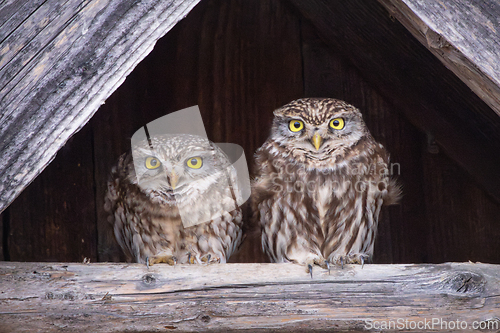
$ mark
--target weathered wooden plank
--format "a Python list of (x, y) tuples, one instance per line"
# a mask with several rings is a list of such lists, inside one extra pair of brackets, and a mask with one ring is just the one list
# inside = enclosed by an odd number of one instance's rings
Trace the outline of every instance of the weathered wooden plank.
[[(77, 41), (81, 41), (89, 21), (108, 5), (108, 1), (100, 0), (95, 6), (87, 7), (87, 11), (81, 9), (78, 5), (85, 5), (85, 1), (74, 0), (69, 8), (59, 7), (57, 1), (48, 1), (27, 20), (21, 27), (12, 34), (13, 40), (6, 39), (2, 44), (15, 43), (11, 52), (13, 58), (21, 58), (19, 62), (14, 62), (2, 69), (2, 76), (0, 76), (2, 84), (0, 106), (12, 105), (16, 107), (25, 107), (30, 101), (30, 97), (43, 87), (47, 83), (39, 80), (52, 72), (58, 73), (64, 65), (58, 63), (74, 48), (81, 49)], [(7, 127), (19, 117), (25, 116), (16, 112), (16, 108), (6, 108), (0, 118), (0, 122)], [(71, 72), (75, 72), (81, 64), (71, 64), (76, 65)], [(36, 40), (29, 44), (34, 35), (41, 40)], [(36, 114), (39, 110), (31, 110), (32, 115)], [(49, 24), (51, 19), (55, 19), (53, 24)], [(24, 45), (28, 54), (24, 55)], [(3, 141), (11, 138), (3, 136)], [(19, 37), (28, 34), (26, 39)], [(45, 18), (51, 12), (52, 17)], [(72, 18), (75, 13), (77, 20)], [(36, 23), (42, 26), (32, 26)], [(44, 32), (38, 36), (39, 31)], [(20, 39), (20, 45), (16, 45)], [(32, 34), (31, 29), (35, 30)]]
[[(442, 323), (458, 322), (468, 327), (462, 331), (472, 331), (471, 326), (475, 322), (489, 325), (489, 331), (498, 331), (500, 323), (500, 265), (464, 263), (449, 263), (438, 265), (375, 265), (335, 267), (330, 271), (315, 269), (312, 280), (302, 266), (291, 264), (233, 264), (202, 266), (179, 265), (174, 267), (157, 265), (150, 268), (137, 264), (57, 264), (0, 262), (0, 315), (3, 331), (26, 332), (36, 330), (51, 332), (60, 330), (109, 332), (114, 331), (222, 331), (255, 330), (270, 331), (339, 330), (362, 331), (375, 324), (401, 319), (411, 325), (437, 318), (441, 323), (434, 328), (446, 332), (458, 331), (452, 328), (442, 329)], [(394, 326), (390, 331), (398, 331)]]
[(96, 207), (93, 171), (92, 131), (90, 127), (84, 127), (79, 133), (82, 141), (70, 139), (58, 153), (61, 158), (54, 161), (25, 190), (8, 208), (9, 213), (5, 220), (9, 227), (9, 234), (6, 238), (10, 261), (61, 261), (80, 262), (87, 258), (97, 262)]
[[(63, 2), (56, 0), (46, 2), (42, 5), (25, 20), (11, 33), (2, 42), (3, 49), (10, 50), (0, 59), (0, 81), (3, 85), (0, 88), (0, 94), (6, 97), (8, 91), (17, 85), (24, 75), (23, 71), (18, 71), (25, 66), (34, 66), (30, 63), (38, 54), (40, 46), (57, 37), (69, 22), (68, 21), (79, 11), (81, 4), (81, 0), (72, 0)], [(4, 116), (8, 115), (7, 111)], [(72, 45), (67, 45), (68, 48)]]
[(500, 117), (444, 66), (399, 23), (392, 20), (382, 5), (377, 2), (367, 2), (362, 0), (325, 2), (320, 0), (303, 1), (291, 0), (297, 9), (313, 24), (324, 41), (352, 62), (366, 80), (380, 91), (382, 96), (399, 108), (412, 123), (425, 133), (431, 134), (446, 153), (472, 175), (479, 184), (500, 203), (500, 175), (497, 170), (500, 162)]
[(500, 264), (500, 230), (499, 226), (500, 206), (482, 190), (477, 187), (467, 174), (443, 153), (427, 154), (422, 155), (424, 174), (422, 183), (425, 188), (425, 202), (427, 223), (425, 240), (426, 246), (425, 252), (428, 259), (432, 262), (438, 262), (464, 260), (469, 260)]
[(477, 2), (471, 1), (464, 2), (449, 0), (379, 0), (388, 10), (395, 17), (425, 46), (436, 56), (496, 112), (500, 116), (500, 63), (497, 59), (500, 52), (500, 3), (490, 0)]
[[(2, 90), (0, 104), (3, 111), (0, 124), (0, 137), (2, 156), (0, 160), (0, 210), (4, 209), (41, 170), (46, 166), (69, 137), (83, 126), (107, 97), (116, 89), (126, 76), (151, 50), (157, 39), (162, 36), (198, 2), (197, 0), (182, 0), (162, 1), (146, 0), (133, 2), (123, 1), (90, 0), (81, 2), (81, 9), (68, 21), (60, 22), (64, 27), (58, 35), (44, 42), (34, 51), (36, 54), (28, 64), (21, 64), (14, 77), (21, 79), (16, 83), (9, 81)], [(61, 8), (71, 13), (74, 8)]]
[[(15, 0), (9, 0), (7, 1), (3, 1), (0, 6), (0, 42), (3, 42), (4, 39), (14, 31), (17, 26), (26, 19), (30, 17), (32, 14), (45, 0), (35, 0), (31, 1)], [(4, 54), (2, 52), (0, 55)]]
[(7, 249), (6, 240), (7, 238), (5, 232), (5, 227), (9, 225), (8, 220), (8, 214), (9, 213), (5, 212), (4, 213), (0, 215), (0, 261), (8, 260), (8, 256), (6, 256), (5, 250)]

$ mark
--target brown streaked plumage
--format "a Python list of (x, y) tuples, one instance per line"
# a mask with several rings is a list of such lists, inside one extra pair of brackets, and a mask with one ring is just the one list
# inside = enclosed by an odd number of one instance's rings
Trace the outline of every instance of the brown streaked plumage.
[(270, 137), (256, 153), (255, 160), (256, 176), (253, 184), (252, 201), (254, 217), (261, 228), (263, 248), (273, 262), (295, 262), (309, 265), (316, 264), (326, 267), (330, 264), (363, 263), (372, 256), (381, 205), (397, 203), (401, 191), (388, 173), (389, 155), (383, 146), (375, 141), (363, 121), (360, 111), (353, 106), (337, 99), (307, 98), (294, 101), (274, 111), (275, 116)]
[(223, 151), (206, 139), (195, 135), (164, 135), (151, 137), (150, 141), (141, 142), (133, 147), (132, 152), (122, 155), (113, 169), (105, 199), (105, 210), (110, 214), (108, 219), (112, 226), (117, 241), (130, 261), (152, 264), (162, 262), (170, 264), (179, 263), (225, 262), (242, 242), (242, 213), (237, 202), (241, 201), (240, 192), (237, 186), (236, 172)]

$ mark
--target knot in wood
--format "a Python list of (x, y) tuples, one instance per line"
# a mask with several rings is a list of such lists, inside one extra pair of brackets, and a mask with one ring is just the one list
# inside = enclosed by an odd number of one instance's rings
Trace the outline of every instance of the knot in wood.
[(148, 286), (151, 286), (156, 284), (157, 279), (153, 274), (149, 273), (147, 274), (145, 274), (142, 278), (143, 283)]
[(444, 280), (442, 289), (445, 289), (453, 292), (467, 294), (472, 294), (483, 293), (486, 282), (485, 278), (481, 275), (471, 272), (454, 272), (448, 277)]
[(201, 315), (200, 318), (201, 321), (205, 323), (206, 323), (210, 322), (211, 318), (209, 315)]

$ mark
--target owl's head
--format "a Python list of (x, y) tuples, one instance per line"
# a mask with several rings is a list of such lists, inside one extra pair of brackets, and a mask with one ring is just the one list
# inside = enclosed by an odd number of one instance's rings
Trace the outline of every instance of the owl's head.
[(341, 156), (350, 148), (356, 145), (362, 137), (370, 135), (359, 110), (343, 101), (334, 99), (304, 98), (292, 102), (274, 111), (274, 117), (271, 139), (285, 149), (287, 156), (295, 161), (308, 164), (312, 164), (316, 167), (326, 162), (330, 162), (332, 157)]
[(163, 135), (153, 136), (148, 140), (141, 141), (132, 147), (133, 166), (135, 173), (131, 175), (130, 181), (139, 186), (144, 193), (153, 200), (171, 204), (178, 204), (183, 200), (191, 199), (196, 200), (201, 195), (209, 195), (210, 189), (216, 184), (220, 184), (223, 180), (227, 181), (227, 169), (231, 164), (224, 152), (217, 146), (205, 138), (199, 136), (186, 134), (176, 135)]

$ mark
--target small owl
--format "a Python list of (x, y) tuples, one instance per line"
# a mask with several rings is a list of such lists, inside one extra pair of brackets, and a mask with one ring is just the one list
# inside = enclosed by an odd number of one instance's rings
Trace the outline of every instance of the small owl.
[(156, 135), (133, 145), (132, 151), (121, 156), (117, 165), (113, 168), (105, 200), (105, 210), (110, 213), (108, 220), (113, 226), (115, 238), (125, 253), (129, 261), (151, 264), (165, 262), (169, 264), (181, 263), (225, 262), (242, 242), (242, 212), (238, 205), (241, 200), (235, 171), (227, 156), (219, 147), (203, 137), (188, 134), (176, 135)]
[(338, 99), (307, 98), (294, 101), (274, 111), (274, 120), (270, 137), (256, 153), (255, 160), (256, 177), (253, 184), (252, 205), (255, 220), (261, 227), (263, 248), (273, 262), (293, 262), (307, 265), (310, 273), (314, 264), (329, 268), (329, 264), (359, 263), (363, 264), (372, 256), (381, 206), (396, 203), (401, 191), (388, 173), (389, 155), (382, 145), (376, 142), (367, 128), (358, 109)]

